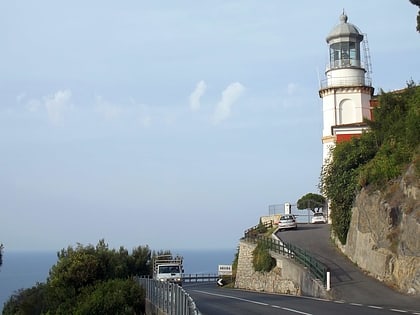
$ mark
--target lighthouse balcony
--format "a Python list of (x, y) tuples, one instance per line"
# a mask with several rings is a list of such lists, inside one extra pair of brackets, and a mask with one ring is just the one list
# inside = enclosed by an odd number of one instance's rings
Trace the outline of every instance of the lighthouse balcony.
[(323, 89), (335, 87), (345, 87), (366, 86), (371, 86), (371, 80), (367, 78), (358, 76), (346, 76), (344, 77), (330, 77), (325, 79), (320, 82), (320, 88)]
[(362, 62), (360, 60), (354, 59), (348, 58), (350, 59), (345, 59), (331, 60), (329, 65), (327, 67), (327, 71), (333, 69), (341, 68), (354, 67), (359, 68), (363, 68)]

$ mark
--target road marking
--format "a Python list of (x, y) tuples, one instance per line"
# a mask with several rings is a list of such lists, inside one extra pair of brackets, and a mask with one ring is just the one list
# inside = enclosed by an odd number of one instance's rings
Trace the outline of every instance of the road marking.
[(349, 303), (350, 305), (357, 306), (363, 306), (363, 304), (357, 303)]
[(283, 310), (295, 313), (305, 315), (312, 315), (312, 313), (308, 313), (297, 310), (279, 306), (277, 305), (271, 305), (267, 303), (264, 303), (252, 300), (241, 298), (233, 296), (226, 295), (214, 293), (210, 293), (205, 291), (197, 290), (193, 290), (193, 291), (204, 294), (209, 295), (216, 296), (224, 298), (232, 299), (246, 302), (259, 305), (282, 309)]
[[(308, 313), (284, 307), (278, 305), (274, 305), (266, 303), (262, 303), (257, 301), (250, 300), (232, 296), (213, 293), (208, 292), (199, 290), (193, 290), (193, 291), (209, 295), (217, 296), (232, 299), (240, 300), (246, 302), (267, 306), (274, 308), (280, 309), (291, 312), (304, 315), (313, 315), (312, 313)], [(400, 313), (418, 315), (420, 315), (420, 312), (414, 311), (410, 311), (398, 309), (388, 309), (383, 307), (372, 305), (366, 305), (358, 303), (349, 303), (345, 301), (341, 300), (333, 300), (333, 301), (315, 298), (309, 297), (300, 296), (300, 298), (305, 298), (315, 300), (319, 300), (327, 302), (331, 302), (339, 304), (346, 304), (354, 306), (365, 307), (376, 309), (382, 309)]]
[(385, 309), (383, 307), (371, 305), (368, 305), (369, 308), (378, 309)]
[(208, 295), (216, 296), (226, 298), (238, 300), (251, 303), (265, 306), (269, 306), (269, 304), (261, 302), (250, 300), (233, 296), (219, 294), (206, 292), (206, 291), (197, 290), (193, 290), (193, 291)]
[(297, 310), (291, 309), (289, 308), (281, 307), (281, 309), (292, 312), (305, 315), (313, 315), (310, 313), (302, 312)]

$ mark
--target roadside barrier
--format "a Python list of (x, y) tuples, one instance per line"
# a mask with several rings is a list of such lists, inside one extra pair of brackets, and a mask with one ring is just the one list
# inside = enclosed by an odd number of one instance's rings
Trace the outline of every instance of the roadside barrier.
[(147, 278), (136, 277), (136, 279), (141, 286), (146, 290), (146, 300), (157, 310), (159, 310), (159, 314), (176, 315), (201, 315), (195, 303), (188, 293), (180, 286), (176, 284), (164, 281), (158, 281), (153, 279)]
[(311, 253), (296, 246), (265, 236), (259, 233), (263, 229), (273, 228), (273, 222), (267, 222), (264, 224), (260, 224), (245, 231), (245, 235), (243, 239), (248, 242), (264, 244), (268, 249), (293, 259), (300, 264), (307, 268), (313, 277), (320, 280), (329, 291), (330, 287), (330, 274), (327, 266), (315, 258)]

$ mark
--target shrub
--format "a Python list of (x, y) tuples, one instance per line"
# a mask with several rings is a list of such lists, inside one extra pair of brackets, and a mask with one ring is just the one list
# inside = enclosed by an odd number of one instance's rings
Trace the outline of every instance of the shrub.
[(267, 246), (260, 242), (259, 242), (253, 252), (253, 266), (255, 271), (264, 272), (268, 272), (272, 270), (276, 265), (276, 259), (272, 258), (269, 252), (269, 250)]
[(369, 186), (376, 189), (382, 189), (392, 180), (398, 178), (410, 163), (416, 164), (417, 176), (420, 172), (420, 86), (415, 86), (411, 81), (405, 90), (392, 93), (382, 93), (379, 98), (379, 106), (374, 111), (375, 121), (366, 121), (370, 128), (369, 132), (362, 134), (360, 138), (353, 138), (351, 141), (337, 144), (331, 153), (333, 158), (323, 167), (319, 186), (320, 190), (330, 203), (332, 224), (333, 229), (342, 244), (346, 243), (349, 226), (351, 219), (351, 210), (356, 196), (362, 187)]

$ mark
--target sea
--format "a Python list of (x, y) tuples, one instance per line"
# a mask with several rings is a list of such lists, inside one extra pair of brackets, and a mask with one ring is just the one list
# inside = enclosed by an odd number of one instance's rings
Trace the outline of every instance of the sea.
[[(38, 283), (46, 282), (51, 267), (57, 263), (57, 252), (47, 251), (11, 251), (3, 250), (3, 264), (0, 268), (0, 313), (2, 312), (4, 304), (15, 293), (20, 289), (25, 289), (30, 288)], [(237, 249), (216, 249), (206, 250), (202, 249), (178, 250), (171, 250), (173, 254), (183, 256), (184, 260), (184, 274), (217, 274), (219, 265), (228, 265), (233, 263)]]

